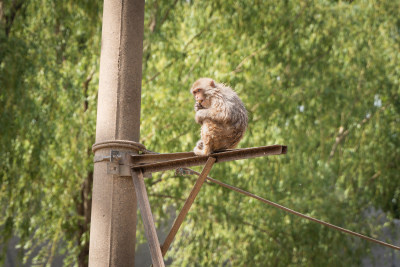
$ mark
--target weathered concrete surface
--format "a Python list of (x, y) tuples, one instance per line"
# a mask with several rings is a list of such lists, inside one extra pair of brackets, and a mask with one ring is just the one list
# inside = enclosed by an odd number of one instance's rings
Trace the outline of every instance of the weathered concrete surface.
[[(103, 14), (102, 45), (100, 67), (100, 77), (97, 116), (96, 137), (96, 143), (108, 140), (120, 140), (139, 141), (140, 129), (140, 114), (141, 92), (143, 37), (144, 15), (144, 0), (105, 0)], [(115, 177), (107, 174), (107, 162), (97, 162), (94, 167), (94, 179), (92, 201), (92, 212), (90, 240), (89, 265), (93, 267), (110, 266), (134, 266), (134, 262), (136, 231), (136, 196), (131, 177)], [(109, 155), (111, 149), (126, 150), (119, 147), (97, 149), (96, 155)]]

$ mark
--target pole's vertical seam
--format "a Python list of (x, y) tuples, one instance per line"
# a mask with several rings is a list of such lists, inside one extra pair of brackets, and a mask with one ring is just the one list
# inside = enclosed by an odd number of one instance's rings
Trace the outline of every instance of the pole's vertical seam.
[[(124, 0), (122, 0), (121, 3), (120, 15), (119, 18), (120, 22), (118, 52), (118, 60), (117, 89), (117, 96), (118, 102), (121, 102), (120, 101), (119, 97), (121, 90), (121, 60), (122, 54), (121, 50), (122, 38), (123, 27), (124, 7)], [(119, 103), (117, 105), (116, 117), (116, 121), (115, 134), (116, 139), (120, 139), (119, 132), (119, 126), (120, 118), (119, 120), (120, 114), (120, 103)]]
[[(111, 218), (109, 233), (110, 234), (109, 253), (108, 262), (108, 266), (111, 266), (112, 252), (112, 246), (111, 246), (113, 239), (113, 218)], [(114, 175), (112, 175), (112, 182), (111, 199), (111, 214), (113, 214), (113, 205), (114, 187)]]
[[(120, 23), (119, 39), (118, 48), (118, 59), (117, 86), (117, 96), (118, 102), (120, 101), (119, 98), (121, 91), (121, 56), (122, 58), (121, 51), (123, 23), (124, 1), (125, 0), (121, 0), (121, 5), (119, 17)], [(120, 110), (120, 104), (121, 103), (117, 103), (116, 117), (115, 122), (116, 120), (115, 129), (115, 134), (116, 140), (120, 138), (119, 134)], [(110, 229), (110, 244), (111, 244), (113, 240), (114, 218), (111, 218)], [(111, 261), (113, 252), (112, 247), (113, 246), (110, 245), (109, 250), (108, 266), (111, 266)], [(111, 199), (111, 215), (113, 211), (114, 189), (114, 185), (112, 186)], [(112, 184), (114, 184), (114, 175), (112, 175)]]

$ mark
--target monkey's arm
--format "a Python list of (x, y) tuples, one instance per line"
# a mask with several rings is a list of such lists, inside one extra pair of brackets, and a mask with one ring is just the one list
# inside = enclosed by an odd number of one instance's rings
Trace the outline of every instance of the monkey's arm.
[(196, 112), (195, 117), (196, 123), (201, 124), (203, 123), (201, 122), (203, 122), (205, 118), (207, 118), (208, 113), (207, 109), (197, 109), (197, 111), (195, 107)]
[(195, 117), (196, 122), (200, 124), (206, 119), (209, 119), (213, 121), (218, 123), (222, 123), (227, 122), (227, 118), (226, 113), (221, 110), (214, 108), (210, 108), (206, 109), (201, 109), (197, 110)]

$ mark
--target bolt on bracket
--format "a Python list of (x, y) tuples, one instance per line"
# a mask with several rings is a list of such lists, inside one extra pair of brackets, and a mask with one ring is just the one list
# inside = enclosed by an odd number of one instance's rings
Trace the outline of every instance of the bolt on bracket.
[(110, 161), (107, 164), (107, 174), (118, 175), (120, 174), (120, 161), (122, 152), (114, 150), (111, 150), (110, 156), (109, 157)]

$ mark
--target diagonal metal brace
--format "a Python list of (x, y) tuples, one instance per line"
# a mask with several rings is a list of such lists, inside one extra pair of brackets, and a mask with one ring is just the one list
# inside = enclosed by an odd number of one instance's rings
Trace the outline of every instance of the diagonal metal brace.
[(136, 172), (132, 170), (132, 177), (140, 210), (143, 223), (150, 250), (153, 266), (158, 267), (163, 267), (165, 266), (163, 258), (161, 251), (159, 242), (150, 206), (142, 172), (140, 171)]
[(183, 207), (177, 217), (172, 227), (161, 248), (162, 256), (165, 256), (170, 246), (180, 227), (196, 197), (200, 190), (210, 171), (217, 159), (213, 157), (209, 157), (203, 170), (196, 182), (192, 190)]

